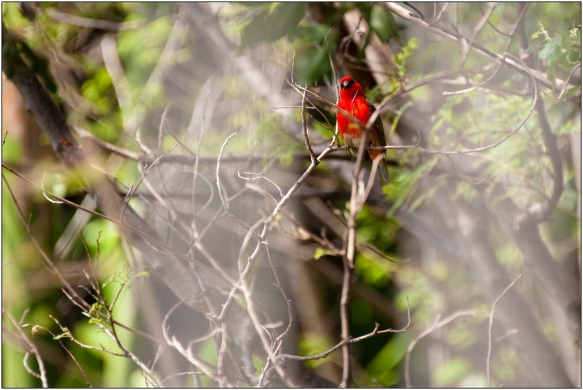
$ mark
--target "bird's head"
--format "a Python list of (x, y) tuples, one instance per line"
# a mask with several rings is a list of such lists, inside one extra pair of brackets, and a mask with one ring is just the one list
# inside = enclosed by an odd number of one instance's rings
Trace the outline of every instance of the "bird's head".
[(348, 99), (352, 100), (356, 96), (364, 96), (364, 91), (361, 85), (354, 81), (354, 79), (350, 76), (344, 76), (340, 81), (340, 99)]

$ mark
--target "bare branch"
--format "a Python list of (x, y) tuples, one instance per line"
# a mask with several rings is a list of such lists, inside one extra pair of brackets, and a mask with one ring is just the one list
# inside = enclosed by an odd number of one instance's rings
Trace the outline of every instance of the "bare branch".
[[(533, 77), (542, 85), (552, 90), (554, 89), (553, 84), (543, 73), (534, 69), (530, 69), (526, 70), (517, 63), (487, 49), (473, 42), (470, 46), (471, 50), (487, 58), (491, 59), (508, 67), (524, 75)], [(384, 4), (389, 10), (404, 19), (410, 22), (418, 25), (441, 36), (453, 41), (459, 41), (461, 38), (459, 34), (451, 32), (436, 24), (431, 24), (426, 21), (422, 20), (411, 15), (407, 10), (395, 3), (390, 2)], [(556, 79), (556, 85), (561, 89), (565, 83), (564, 80)]]
[(216, 183), (218, 190), (219, 196), (226, 212), (229, 213), (228, 203), (223, 192), (223, 190), (220, 184), (220, 162), (224, 149), (230, 140), (230, 139), (234, 137), (237, 133), (233, 133), (233, 134), (227, 137), (221, 147), (219, 154), (217, 158), (216, 175), (215, 174), (216, 179)]
[(435, 330), (444, 326), (458, 318), (464, 316), (474, 316), (479, 314), (486, 315), (474, 310), (470, 310), (468, 311), (460, 311), (456, 312), (445, 319), (437, 323), (438, 317), (433, 325), (424, 331), (415, 338), (409, 345), (406, 352), (405, 361), (405, 383), (407, 388), (411, 388), (410, 369), (410, 356), (411, 352), (415, 346), (421, 339), (429, 334)]
[[(492, 80), (498, 73), (502, 66), (503, 62), (500, 62), (491, 76), (490, 76), (478, 84), (464, 90), (451, 92), (445, 91), (441, 94), (444, 96), (449, 96), (453, 95), (466, 93), (472, 91), (481, 87), (485, 85)], [(503, 59), (506, 59), (508, 51), (512, 42), (514, 35), (518, 29), (527, 10), (530, 3), (526, 3), (521, 12), (515, 24), (512, 29), (510, 34), (503, 34), (509, 36), (509, 39), (505, 49), (504, 50)], [(567, 85), (565, 82), (565, 89)], [(479, 3), (476, 5), (480, 6)]]
[(475, 39), (475, 38), (484, 26), (496, 5), (495, 3), (489, 2), (488, 4), (488, 8), (484, 14), (482, 18), (476, 25), (469, 40), (466, 42), (465, 38), (460, 36), (461, 39), (459, 40), (461, 49), (462, 50), (459, 69), (463, 69), (467, 56), (469, 52), (469, 47), (471, 47)]
[[(65, 204), (84, 211), (92, 215), (105, 219), (142, 237), (153, 247), (153, 245), (166, 251), (170, 254), (192, 263), (201, 268), (223, 278), (230, 283), (234, 285), (235, 283), (229, 276), (219, 270), (215, 270), (207, 265), (185, 255), (164, 243), (158, 239), (126, 223), (119, 220), (83, 207), (74, 203), (51, 192), (45, 190), (48, 194), (64, 203)], [(21, 175), (12, 169), (3, 164), (2, 163), (3, 168), (8, 170), (20, 178), (40, 189), (42, 189), (40, 186)]]
[(407, 324), (404, 328), (396, 330), (391, 329), (387, 329), (379, 331), (378, 329), (379, 325), (375, 323), (375, 328), (370, 333), (354, 338), (350, 338), (346, 340), (343, 340), (331, 348), (326, 351), (316, 355), (308, 356), (301, 356), (285, 354), (282, 354), (277, 357), (280, 359), (290, 359), (294, 360), (303, 361), (316, 360), (324, 358), (341, 347), (347, 344), (356, 343), (374, 336), (378, 334), (389, 333), (401, 333), (407, 331), (411, 323), (409, 300), (407, 295), (408, 320)]
[(533, 204), (526, 213), (519, 217), (518, 224), (521, 225), (523, 224), (538, 223), (551, 219), (553, 215), (553, 211), (562, 195), (564, 187), (563, 182), (563, 177), (562, 160), (558, 150), (556, 137), (552, 131), (550, 123), (547, 117), (545, 106), (543, 100), (539, 97), (536, 102), (536, 107), (539, 123), (541, 127), (543, 141), (546, 148), (546, 152), (551, 161), (553, 170), (553, 191), (550, 199), (542, 204)]
[[(28, 348), (28, 352), (25, 354), (24, 361), (24, 365), (27, 371), (32, 375), (40, 379), (42, 384), (43, 388), (48, 388), (49, 386), (46, 374), (45, 366), (39, 351), (35, 345), (31, 342), (23, 331), (21, 326), (5, 309), (2, 305), (2, 313), (7, 317), (14, 327), (18, 333), (21, 340), (25, 343)], [(29, 353), (30, 353), (34, 354), (38, 363), (40, 373), (36, 373), (28, 366), (27, 362), (27, 358)]]
[(302, 97), (302, 104), (301, 109), (302, 107), (301, 115), (303, 130), (305, 144), (311, 159), (311, 162), (314, 163), (316, 162), (316, 157), (313, 150), (312, 149), (309, 139), (307, 127), (305, 116), (306, 91), (305, 87), (304, 86), (304, 91)]
[(444, 5), (440, 11), (434, 19), (434, 23), (439, 23), (439, 21), (445, 12), (448, 7), (450, 3), (448, 2), (446, 2), (442, 4)]
[(114, 32), (127, 31), (142, 28), (151, 22), (161, 17), (171, 17), (171, 15), (157, 14), (144, 20), (130, 22), (118, 23), (105, 20), (85, 18), (65, 13), (58, 11), (54, 8), (49, 8), (45, 11), (47, 15), (56, 20), (70, 24), (82, 27), (98, 29)]
[(187, 348), (184, 348), (180, 342), (174, 336), (170, 337), (168, 334), (168, 327), (165, 325), (169, 317), (177, 307), (184, 303), (181, 301), (179, 301), (171, 308), (165, 316), (162, 325), (162, 330), (164, 338), (167, 344), (172, 347), (183, 356), (192, 364), (200, 368), (203, 373), (219, 383), (220, 379), (216, 374), (217, 373), (210, 370), (215, 369), (209, 364), (198, 358), (192, 353), (191, 344), (189, 344)]
[(511, 283), (500, 295), (493, 303), (489, 318), (488, 335), (488, 350), (486, 364), (487, 377), (488, 387), (490, 387), (490, 360), (492, 344), (492, 331), (491, 333), (495, 309), (498, 302), (506, 293), (517, 281), (517, 280), (521, 278), (523, 274), (522, 273), (511, 282)]

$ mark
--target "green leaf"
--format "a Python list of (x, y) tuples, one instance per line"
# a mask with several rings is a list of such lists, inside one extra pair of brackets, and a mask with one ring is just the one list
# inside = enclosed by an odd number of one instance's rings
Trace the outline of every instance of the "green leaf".
[(416, 169), (412, 172), (406, 172), (394, 177), (390, 184), (383, 186), (383, 191), (387, 196), (388, 199), (393, 205), (386, 215), (392, 216), (395, 211), (408, 199), (417, 181), (422, 174), (433, 167), (437, 162), (437, 158), (430, 158)]
[(321, 248), (317, 248), (314, 254), (314, 258), (315, 260), (319, 260), (322, 256), (334, 256), (335, 254), (334, 252)]
[(466, 360), (462, 358), (454, 358), (447, 361), (442, 365), (435, 371), (434, 378), (436, 385), (440, 387), (444, 386), (451, 385), (460, 380), (467, 374), (470, 372), (471, 368), (470, 364)]
[(315, 25), (309, 25), (304, 28), (304, 34), (308, 37), (311, 42), (319, 44), (323, 43), (327, 36), (334, 33), (329, 25), (321, 24)]
[(242, 34), (241, 49), (264, 41), (269, 42), (275, 41), (287, 35), (289, 40), (295, 39), (298, 29), (298, 25), (305, 13), (304, 8), (304, 3), (288, 2), (290, 3), (267, 3), (259, 7), (259, 11), (252, 17), (250, 22), (243, 28)]
[(463, 325), (456, 326), (449, 330), (447, 334), (447, 338), (448, 342), (456, 347), (456, 348), (461, 349), (465, 348), (476, 343), (477, 335), (475, 329), (471, 329), (464, 325), (467, 324), (461, 324)]
[(568, 88), (563, 95), (560, 100), (562, 101), (566, 101), (568, 100), (575, 95), (580, 91), (580, 87), (570, 87), (572, 88)]
[(112, 275), (111, 275), (103, 282), (102, 287), (103, 288), (107, 287), (109, 284), (114, 282), (116, 277), (116, 275), (114, 274)]
[[(333, 346), (332, 340), (328, 334), (322, 335), (307, 332), (300, 335), (300, 339), (298, 347), (301, 356), (310, 356), (318, 354), (324, 352)], [(325, 358), (305, 362), (308, 367), (313, 368), (318, 366), (327, 361), (332, 360), (330, 355)]]
[(54, 337), (53, 340), (58, 340), (62, 338), (71, 338), (71, 335), (67, 328), (64, 329), (66, 330), (62, 333)]
[(538, 54), (539, 59), (548, 60), (554, 54), (555, 50), (555, 49), (554, 45), (549, 42), (550, 43), (545, 44), (543, 48)]
[(407, 335), (399, 334), (389, 340), (368, 365), (366, 368), (367, 373), (373, 377), (374, 377), (385, 386), (393, 386), (399, 382), (399, 376), (395, 369), (398, 363), (402, 361), (405, 355), (410, 339)]
[(376, 33), (380, 40), (384, 42), (388, 42), (392, 38), (398, 38), (398, 33), (395, 27), (395, 23), (391, 13), (384, 7), (378, 4), (374, 4), (371, 8), (370, 18), (369, 23), (371, 29)]
[(330, 45), (328, 44), (323, 48), (310, 50), (304, 57), (300, 63), (298, 71), (298, 82), (302, 85), (313, 85), (326, 74), (331, 75), (331, 68), (328, 55), (330, 50)]
[(144, 277), (149, 278), (150, 274), (150, 272), (146, 270), (145, 270), (138, 272), (134, 274), (133, 273), (133, 278), (135, 278)]

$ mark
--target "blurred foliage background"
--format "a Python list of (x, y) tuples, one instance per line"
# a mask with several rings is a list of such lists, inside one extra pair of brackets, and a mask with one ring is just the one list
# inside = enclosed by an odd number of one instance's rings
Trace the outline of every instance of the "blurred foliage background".
[[(13, 59), (18, 54), (46, 89), (76, 133), (125, 196), (141, 180), (145, 164), (102, 148), (96, 139), (141, 155), (199, 155), (203, 180), (197, 180), (197, 208), (212, 227), (206, 237), (210, 249), (233, 276), (237, 276), (236, 261), (246, 231), (235, 231), (214, 195), (216, 159), (227, 136), (237, 133), (224, 149), (224, 177), (230, 196), (245, 188), (242, 171), (262, 172), (286, 192), (310, 164), (301, 129), (301, 96), (290, 85), (295, 83), (335, 102), (335, 77), (351, 74), (380, 108), (389, 144), (418, 147), (387, 150), (391, 184), (378, 183), (357, 220), (357, 252), (350, 309), (350, 334), (355, 337), (371, 332), (374, 327), (400, 329), (411, 323), (406, 332), (380, 334), (351, 345), (353, 387), (481, 387), (580, 386), (581, 210), (581, 3), (415, 3), (416, 9), (395, 5), (468, 38), (464, 46), (398, 15), (388, 3), (212, 3), (189, 6), (173, 3), (2, 3), (2, 7), (3, 49), (2, 163), (54, 194), (93, 210), (97, 208), (75, 170), (67, 170), (51, 151), (50, 143), (10, 80), (18, 70)], [(145, 387), (145, 373), (132, 359), (98, 350), (120, 351), (95, 317), (89, 318), (63, 293), (61, 280), (44, 265), (32, 234), (61, 274), (91, 306), (98, 302), (89, 282), (91, 263), (106, 302), (116, 301), (112, 316), (124, 326), (150, 334), (151, 338), (117, 327), (119, 341), (149, 367), (171, 386), (218, 386), (165, 345), (160, 335), (162, 319), (177, 299), (131, 247), (114, 223), (54, 202), (46, 194), (3, 168), (2, 205), (2, 386), (7, 387), (41, 387), (29, 342), (35, 345), (45, 365), (48, 385), (59, 387)], [(340, 150), (319, 165), (273, 226), (274, 263), (293, 307), (293, 330), (286, 348), (304, 357), (320, 353), (340, 342), (339, 306), (342, 275), (342, 257), (316, 240), (324, 237), (341, 249), (353, 161)], [(188, 225), (191, 164), (160, 164), (147, 184), (161, 191)], [(322, 151), (334, 135), (334, 108), (311, 95), (307, 119), (312, 147)], [(155, 227), (167, 243), (182, 248), (171, 224), (160, 223), (162, 201), (149, 194), (144, 184), (128, 204)], [(276, 301), (270, 265), (264, 256), (254, 272), (257, 297), (281, 324), (289, 321), (284, 301)], [(172, 323), (186, 341), (204, 336), (213, 329), (204, 315), (185, 308)], [(251, 225), (274, 209), (270, 200), (256, 195), (235, 204), (232, 211)], [(340, 349), (324, 358), (305, 362), (305, 367), (338, 385), (343, 357)], [(530, 77), (467, 48), (472, 42), (537, 73), (536, 91)], [(192, 347), (195, 356), (215, 367), (220, 344), (211, 338)], [(488, 324), (493, 303), (517, 276), (501, 314)], [(552, 131), (549, 142), (541, 128), (541, 113), (532, 101), (537, 92)], [(548, 206), (551, 217), (521, 225), (522, 218)], [(444, 155), (425, 151), (460, 151), (480, 148), (500, 142), (497, 146), (467, 154)], [(546, 360), (551, 377), (541, 384), (537, 367)], [(265, 367), (265, 357), (254, 352), (255, 376)], [(279, 198), (275, 187), (261, 181), (253, 183)], [(547, 355), (533, 362), (531, 348), (542, 348)], [(15, 198), (31, 230), (29, 235), (15, 205)], [(239, 386), (254, 386), (248, 376), (240, 375)], [(521, 328), (525, 317), (533, 321), (527, 329)], [(203, 26), (196, 15), (210, 16)], [(230, 42), (221, 45), (217, 30)]]

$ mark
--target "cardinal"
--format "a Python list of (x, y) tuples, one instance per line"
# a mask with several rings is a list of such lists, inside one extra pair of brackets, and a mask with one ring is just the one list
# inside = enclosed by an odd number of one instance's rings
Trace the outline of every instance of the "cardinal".
[[(384, 159), (387, 151), (383, 150), (370, 149), (374, 146), (386, 146), (386, 142), (382, 120), (378, 117), (368, 132), (356, 123), (350, 118), (338, 111), (337, 114), (337, 128), (344, 142), (350, 149), (356, 150), (360, 147), (362, 135), (366, 136), (365, 146), (371, 159), (374, 159), (382, 154), (382, 158), (379, 163), (379, 168), (382, 178), (388, 183), (390, 179)], [(337, 106), (355, 117), (361, 124), (365, 126), (376, 109), (372, 103), (366, 99), (362, 86), (356, 82), (349, 76), (345, 76), (340, 81), (340, 88)]]

